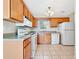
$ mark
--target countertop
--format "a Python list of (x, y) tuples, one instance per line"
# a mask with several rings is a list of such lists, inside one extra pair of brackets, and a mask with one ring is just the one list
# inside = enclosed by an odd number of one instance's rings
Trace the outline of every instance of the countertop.
[(3, 34), (3, 39), (6, 40), (22, 40), (22, 41), (32, 36), (31, 35), (31, 34), (26, 35), (18, 37), (19, 36), (13, 33), (9, 33), (7, 34)]
[[(6, 40), (22, 40), (22, 41), (32, 36), (34, 33), (33, 33), (26, 35), (21, 36), (17, 37), (19, 36), (14, 33), (6, 33), (8, 34), (3, 34), (3, 39)], [(54, 33), (58, 33), (60, 32), (53, 31), (49, 31), (47, 32)], [(42, 31), (45, 32), (47, 31)], [(41, 32), (40, 31), (40, 33), (41, 33)]]

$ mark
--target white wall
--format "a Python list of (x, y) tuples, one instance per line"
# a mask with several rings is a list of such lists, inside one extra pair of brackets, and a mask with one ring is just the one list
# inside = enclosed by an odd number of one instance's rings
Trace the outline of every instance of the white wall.
[(3, 21), (3, 33), (12, 33), (16, 32), (16, 27), (15, 23), (4, 20)]

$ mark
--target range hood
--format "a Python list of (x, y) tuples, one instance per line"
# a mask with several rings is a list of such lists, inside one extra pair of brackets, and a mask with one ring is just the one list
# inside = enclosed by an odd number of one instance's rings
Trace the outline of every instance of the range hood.
[(25, 26), (32, 27), (32, 22), (27, 18), (29, 17), (24, 16), (23, 19), (24, 19), (23, 23), (16, 23), (16, 26)]

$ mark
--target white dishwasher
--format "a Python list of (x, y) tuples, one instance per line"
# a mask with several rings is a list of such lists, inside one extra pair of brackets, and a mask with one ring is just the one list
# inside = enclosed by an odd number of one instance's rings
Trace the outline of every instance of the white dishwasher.
[(60, 42), (60, 34), (57, 32), (52, 32), (51, 37), (51, 43), (52, 45), (57, 44), (61, 43)]

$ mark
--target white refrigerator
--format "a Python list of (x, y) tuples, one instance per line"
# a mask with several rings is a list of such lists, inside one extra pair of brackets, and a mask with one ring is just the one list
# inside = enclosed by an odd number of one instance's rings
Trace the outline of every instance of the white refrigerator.
[(61, 44), (64, 45), (75, 45), (75, 25), (74, 27), (75, 24), (71, 22), (66, 22), (59, 25), (59, 31), (61, 35)]

